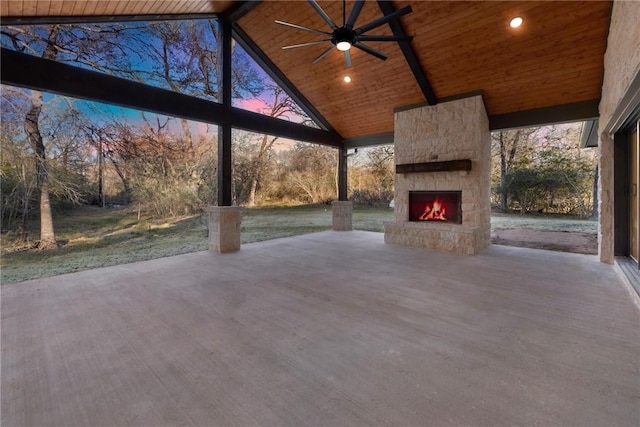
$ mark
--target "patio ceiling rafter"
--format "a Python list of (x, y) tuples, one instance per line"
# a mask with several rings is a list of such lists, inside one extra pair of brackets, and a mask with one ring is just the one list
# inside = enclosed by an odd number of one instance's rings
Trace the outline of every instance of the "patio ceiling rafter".
[(227, 125), (234, 128), (336, 147), (343, 147), (342, 140), (336, 133), (274, 118), (234, 107), (225, 108), (222, 104), (108, 75), (2, 48), (0, 67), (0, 81), (5, 84), (34, 89), (94, 101), (131, 108), (218, 125)]
[[(406, 61), (410, 68), (424, 96), (427, 101), (428, 105), (434, 105), (439, 102), (435, 95), (433, 89), (421, 64), (410, 42), (400, 42), (398, 43)], [(394, 35), (398, 37), (407, 37), (405, 30), (399, 20), (391, 20), (389, 25)], [(378, 4), (380, 9), (384, 15), (388, 15), (396, 11), (391, 2), (387, 0), (378, 0)]]

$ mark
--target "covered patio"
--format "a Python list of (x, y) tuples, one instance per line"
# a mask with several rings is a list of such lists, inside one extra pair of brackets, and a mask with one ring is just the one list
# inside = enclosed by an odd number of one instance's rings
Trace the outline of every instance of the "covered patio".
[[(3, 1), (0, 10), (4, 26), (216, 17), (220, 26), (220, 99), (206, 100), (2, 48), (2, 83), (211, 123), (219, 126), (217, 207), (210, 207), (210, 251), (2, 286), (2, 425), (106, 426), (135, 425), (328, 425), (546, 425), (636, 426), (640, 424), (640, 317), (636, 298), (614, 262), (616, 256), (631, 257), (640, 240), (630, 241), (628, 188), (630, 149), (626, 146), (640, 117), (640, 5), (635, 2), (365, 2), (362, 22), (379, 20), (410, 4), (415, 11), (380, 27), (382, 37), (415, 38), (377, 47), (389, 55), (388, 62), (356, 50), (350, 87), (342, 83), (346, 65), (341, 52), (333, 52), (316, 65), (314, 49), (290, 53), (282, 46), (311, 41), (275, 24), (275, 19), (321, 29), (327, 22), (306, 2), (193, 1), (189, 2)], [(405, 160), (395, 163), (418, 171), (396, 173), (396, 182), (407, 181), (402, 198), (435, 182), (438, 191), (460, 190), (465, 220), (443, 231), (408, 223), (407, 206), (399, 206), (388, 236), (360, 231), (326, 232), (239, 246), (240, 217), (231, 197), (231, 129), (241, 129), (332, 146), (339, 152), (338, 201), (334, 208), (334, 229), (351, 229), (347, 182), (347, 154), (355, 147), (394, 143)], [(488, 148), (491, 130), (597, 119), (594, 132), (599, 147), (599, 255), (591, 256), (489, 245)], [(318, 125), (318, 129), (259, 115), (231, 105), (231, 50), (235, 39)], [(342, 2), (320, 2), (336, 21), (345, 13)], [(527, 23), (519, 30), (508, 29), (508, 21), (518, 14)], [(440, 241), (449, 253), (416, 245)], [(628, 257), (635, 275), (639, 264)]]
[(638, 408), (640, 336), (638, 312), (614, 267), (600, 262), (597, 257), (493, 245), (475, 257), (385, 244), (381, 233), (332, 231), (245, 245), (241, 251), (230, 254), (203, 252), (2, 286), (2, 425), (120, 426), (125, 425), (292, 425), (550, 425), (636, 426), (640, 420)]

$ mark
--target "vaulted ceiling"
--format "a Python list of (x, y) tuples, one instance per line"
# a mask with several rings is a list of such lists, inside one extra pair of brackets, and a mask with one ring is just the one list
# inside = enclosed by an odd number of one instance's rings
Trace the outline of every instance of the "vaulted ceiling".
[[(481, 90), (488, 112), (491, 117), (532, 114), (549, 109), (559, 114), (584, 105), (595, 106), (599, 100), (603, 75), (603, 61), (611, 8), (610, 1), (528, 1), (423, 1), (395, 0), (390, 3), (394, 11), (409, 4), (414, 11), (400, 18), (399, 23), (406, 34), (414, 36), (410, 46), (415, 56), (413, 63), (405, 56), (398, 43), (369, 42), (370, 46), (389, 57), (384, 61), (352, 48), (353, 67), (346, 69), (343, 54), (336, 49), (316, 64), (311, 63), (327, 46), (320, 45), (284, 50), (283, 46), (320, 40), (323, 36), (278, 25), (273, 21), (280, 20), (324, 31), (331, 31), (307, 1), (266, 1), (247, 7), (235, 24), (253, 48), (259, 50), (273, 69), (285, 76), (292, 89), (304, 98), (345, 139), (393, 132), (393, 110), (428, 101), (424, 83), (420, 84), (412, 64), (425, 78), (437, 102)], [(6, 0), (0, 3), (0, 17), (138, 15), (222, 13), (244, 2), (222, 1), (34, 1)], [(379, 2), (367, 0), (355, 27), (383, 16)], [(343, 1), (322, 1), (318, 3), (337, 24), (343, 20)], [(385, 24), (367, 34), (392, 35), (391, 26)], [(514, 30), (507, 24), (515, 16), (524, 17), (524, 25)], [(347, 17), (354, 1), (346, 1)], [(347, 74), (353, 79), (348, 85), (342, 78)]]

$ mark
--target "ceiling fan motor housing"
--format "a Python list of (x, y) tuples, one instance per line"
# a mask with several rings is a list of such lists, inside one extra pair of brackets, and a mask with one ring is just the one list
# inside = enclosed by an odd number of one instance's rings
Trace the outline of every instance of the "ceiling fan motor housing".
[(352, 30), (344, 27), (342, 27), (333, 31), (331, 38), (331, 42), (336, 45), (340, 42), (347, 42), (351, 45), (354, 45), (357, 41), (357, 37), (356, 32)]

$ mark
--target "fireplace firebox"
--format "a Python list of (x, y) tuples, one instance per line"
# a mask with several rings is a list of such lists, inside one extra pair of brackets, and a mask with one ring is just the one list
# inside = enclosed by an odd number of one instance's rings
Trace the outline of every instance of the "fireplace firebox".
[(462, 224), (461, 197), (461, 191), (409, 191), (409, 221), (425, 222), (441, 222)]

